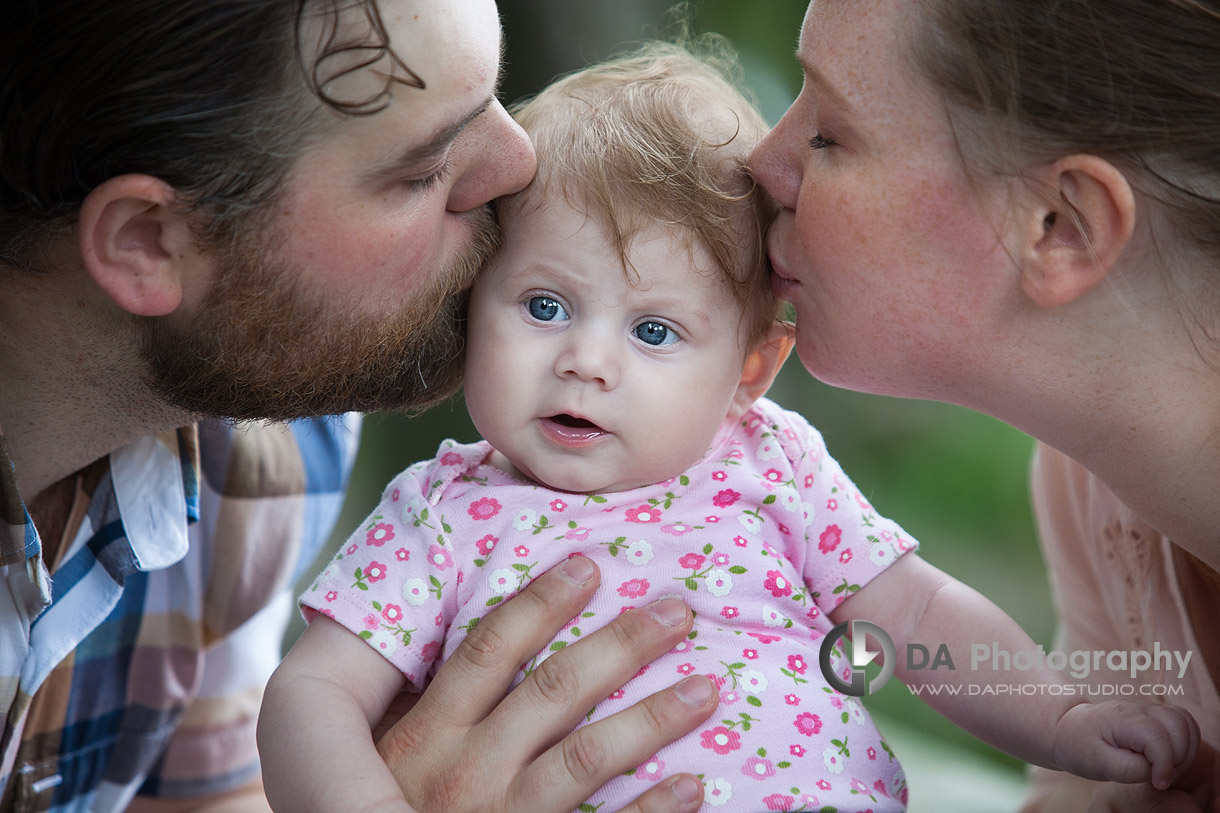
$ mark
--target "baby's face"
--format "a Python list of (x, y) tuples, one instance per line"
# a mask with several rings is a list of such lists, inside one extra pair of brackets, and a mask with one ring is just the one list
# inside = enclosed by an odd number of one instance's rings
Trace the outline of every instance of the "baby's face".
[(702, 248), (689, 250), (678, 229), (658, 227), (637, 237), (627, 254), (640, 280), (631, 286), (603, 228), (558, 197), (541, 208), (508, 214), (503, 248), (476, 283), (470, 304), (465, 390), (468, 408), (477, 430), (523, 475), (556, 489), (589, 493), (623, 491), (675, 477), (702, 457), (727, 414), (740, 381), (745, 354), (739, 330), (741, 308)]

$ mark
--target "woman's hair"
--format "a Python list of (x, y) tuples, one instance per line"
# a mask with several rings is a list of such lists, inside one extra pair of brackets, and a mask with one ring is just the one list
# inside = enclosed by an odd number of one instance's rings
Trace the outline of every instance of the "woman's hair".
[(770, 288), (764, 234), (777, 209), (746, 169), (746, 158), (768, 129), (760, 114), (738, 87), (740, 69), (735, 56), (722, 37), (706, 35), (683, 43), (653, 42), (563, 77), (532, 98), (513, 106), (513, 114), (535, 142), (539, 168), (533, 183), (506, 203), (511, 208), (537, 206), (556, 193), (606, 227), (630, 281), (635, 277), (627, 254), (632, 239), (654, 226), (683, 229), (690, 243), (707, 249), (725, 282), (743, 304), (744, 333), (751, 348), (781, 312)]
[[(424, 82), (393, 53), (374, 0), (7, 0), (0, 11), (0, 264), (38, 271), (49, 236), (72, 225), (87, 194), (106, 179), (125, 173), (148, 173), (173, 185), (182, 205), (198, 208), (210, 222), (205, 238), (216, 239), (273, 198), (294, 159), (320, 130), (314, 121), (321, 102), (342, 114), (374, 113), (386, 104), (392, 82), (422, 87)], [(333, 80), (371, 65), (388, 79), (380, 92), (363, 99), (334, 98)]]
[(914, 53), (919, 69), (944, 93), (959, 124), (972, 118), (985, 129), (980, 137), (960, 136), (966, 155), (1005, 170), (1017, 169), (1004, 162), (1054, 159), (1070, 153), (1095, 153), (1132, 172), (1133, 185), (1167, 207), (1176, 236), (1220, 257), (1220, 2), (1216, 0), (930, 0), (921, 5), (927, 13), (913, 15), (922, 23), (914, 32)]

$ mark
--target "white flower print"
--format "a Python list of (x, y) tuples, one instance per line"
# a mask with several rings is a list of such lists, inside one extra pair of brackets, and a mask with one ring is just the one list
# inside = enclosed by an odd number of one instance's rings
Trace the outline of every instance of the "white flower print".
[(732, 796), (732, 788), (730, 783), (726, 780), (722, 778), (716, 778), (705, 781), (705, 792), (704, 801), (708, 806), (717, 807), (722, 806), (728, 802)]
[(397, 648), (397, 642), (395, 637), (387, 630), (381, 629), (373, 633), (369, 639), (369, 644), (384, 655), (388, 657), (394, 654)]
[(635, 565), (640, 566), (648, 564), (653, 559), (653, 548), (647, 541), (639, 540), (626, 547), (625, 554), (628, 561)]
[(773, 608), (768, 607), (764, 607), (762, 611), (762, 619), (765, 627), (786, 627), (788, 624), (788, 619), (782, 614)]
[(845, 699), (844, 704), (852, 720), (858, 725), (863, 726), (865, 721), (864, 712), (860, 703), (852, 699)]
[(402, 596), (407, 603), (412, 606), (418, 606), (423, 604), (427, 600), (429, 593), (427, 586), (422, 579), (417, 578), (413, 578), (405, 581), (402, 587)]
[(516, 515), (512, 522), (514, 529), (521, 531), (532, 530), (536, 524), (537, 518), (536, 512), (531, 509), (524, 509)]
[(756, 670), (744, 670), (740, 675), (739, 681), (742, 691), (748, 694), (760, 694), (765, 691), (768, 685), (768, 680), (762, 673)]
[(515, 589), (517, 581), (515, 572), (510, 568), (501, 568), (492, 572), (489, 576), (489, 585), (492, 591), (501, 595), (506, 594)]
[(780, 487), (777, 491), (777, 503), (790, 513), (795, 513), (801, 510), (802, 507), (798, 492), (790, 486), (785, 485)]
[(761, 532), (762, 526), (762, 522), (760, 518), (750, 513), (742, 513), (738, 519), (742, 526), (750, 533), (757, 534)]
[(418, 518), (421, 511), (427, 507), (426, 503), (422, 498), (416, 497), (409, 500), (404, 503), (401, 511), (402, 522), (409, 524), (414, 525)]
[(844, 768), (844, 763), (842, 755), (837, 747), (831, 746), (825, 749), (823, 753), (823, 760), (826, 767), (832, 774), (841, 774)]
[(761, 441), (756, 451), (756, 457), (761, 460), (775, 459), (779, 457), (784, 453), (778, 441), (774, 436), (766, 435)]
[(733, 587), (732, 576), (728, 571), (720, 568), (713, 568), (707, 575), (705, 582), (708, 590), (712, 595), (720, 597), (729, 594)]
[(880, 542), (873, 545), (868, 557), (872, 563), (882, 568), (895, 560), (897, 555), (892, 545), (884, 542)]
[(317, 578), (315, 585), (320, 586), (326, 583), (338, 575), (339, 571), (339, 567), (338, 563), (332, 561)]

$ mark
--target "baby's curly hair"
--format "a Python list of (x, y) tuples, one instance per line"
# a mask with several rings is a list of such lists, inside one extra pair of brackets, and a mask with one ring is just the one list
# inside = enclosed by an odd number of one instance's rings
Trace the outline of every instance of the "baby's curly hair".
[(765, 232), (778, 209), (746, 169), (746, 158), (768, 129), (764, 119), (740, 88), (740, 63), (723, 37), (708, 34), (679, 43), (654, 41), (560, 78), (536, 96), (514, 105), (511, 112), (535, 142), (539, 169), (531, 186), (499, 204), (510, 212), (539, 205), (555, 193), (602, 224), (617, 248), (629, 281), (636, 276), (626, 253), (637, 234), (657, 225), (681, 227), (693, 246), (703, 246), (743, 306), (744, 333), (748, 348), (758, 341), (782, 311), (770, 288)]

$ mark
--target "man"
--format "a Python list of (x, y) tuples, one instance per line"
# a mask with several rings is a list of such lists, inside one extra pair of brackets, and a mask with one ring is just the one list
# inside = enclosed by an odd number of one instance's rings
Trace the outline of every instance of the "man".
[[(495, 98), (501, 34), (493, 0), (125, 0), (121, 3), (14, 0), (0, 14), (0, 569), (1, 810), (264, 809), (252, 732), (262, 685), (275, 663), (292, 581), (332, 524), (355, 444), (354, 420), (313, 415), (428, 405), (453, 391), (460, 379), (460, 295), (495, 242), (487, 201), (525, 186), (534, 171), (532, 147)], [(689, 632), (691, 618), (682, 605), (631, 612), (500, 701), (518, 666), (583, 606), (598, 582), (593, 573), (550, 573), (484, 621), (416, 705), (381, 741), (381, 751), (419, 809), (566, 807), (708, 717), (716, 703), (710, 691), (685, 699), (666, 691), (612, 722), (565, 736), (587, 708)], [(694, 810), (702, 789), (688, 776), (658, 784), (636, 803), (639, 810)], [(292, 420), (288, 424), (213, 422), (213, 418)]]

